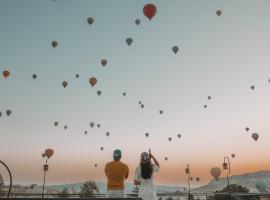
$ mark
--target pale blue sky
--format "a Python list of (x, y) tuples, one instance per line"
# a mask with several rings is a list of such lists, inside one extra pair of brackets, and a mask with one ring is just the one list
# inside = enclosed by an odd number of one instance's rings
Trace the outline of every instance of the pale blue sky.
[[(194, 168), (194, 173), (202, 177), (202, 184), (210, 180), (209, 169), (213, 166), (220, 165), (224, 155), (234, 153), (238, 156), (234, 161), (234, 174), (252, 170), (263, 170), (270, 166), (265, 161), (269, 144), (270, 85), (268, 81), (270, 74), (269, 48), (270, 44), (269, 13), (270, 1), (241, 0), (237, 1), (227, 0), (206, 1), (176, 0), (165, 1), (89, 0), (58, 0), (54, 2), (49, 0), (0, 0), (0, 71), (7, 69), (12, 73), (7, 80), (0, 78), (0, 110), (3, 114), (7, 108), (14, 112), (9, 118), (4, 115), (0, 118), (0, 158), (9, 164), (15, 176), (15, 182), (24, 183), (41, 182), (42, 151), (48, 147), (54, 148), (56, 153), (50, 162), (51, 168), (48, 179), (49, 183), (64, 183), (83, 181), (87, 179), (104, 180), (103, 167), (111, 158), (113, 148), (120, 148), (124, 151), (123, 159), (130, 165), (132, 173), (138, 162), (139, 153), (151, 147), (163, 165), (157, 179), (160, 184), (176, 184), (184, 183), (184, 166), (188, 161)], [(157, 15), (150, 21), (144, 17), (142, 10), (145, 3), (154, 3), (157, 7)], [(93, 89), (87, 81), (92, 75), (99, 79), (97, 84)], [(258, 132), (260, 137), (257, 143), (250, 138), (251, 132)], [(90, 121), (101, 123), (101, 128), (90, 129)], [(133, 43), (129, 48), (124, 41), (129, 37), (133, 38)], [(179, 51), (175, 56), (170, 49), (175, 45), (179, 46)], [(106, 67), (102, 67), (100, 61), (103, 57), (109, 61)], [(94, 18), (93, 26), (89, 26), (86, 21), (89, 16)], [(58, 41), (59, 45), (55, 50), (50, 46), (53, 40)], [(65, 90), (60, 84), (65, 80), (70, 83)], [(139, 99), (146, 105), (142, 111), (138, 104)], [(224, 13), (219, 18), (215, 13), (218, 8)], [(142, 23), (137, 27), (134, 21), (138, 17)], [(246, 126), (250, 126), (250, 134), (243, 131)], [(34, 72), (39, 76), (35, 81), (31, 77)], [(53, 125), (54, 121), (60, 121), (57, 129)], [(150, 132), (150, 137), (145, 139), (144, 132)], [(101, 96), (96, 96), (97, 89), (103, 92)], [(104, 134), (108, 131), (112, 134), (108, 139)], [(255, 85), (255, 91), (250, 91), (250, 85)], [(160, 109), (165, 110), (163, 115), (157, 114)], [(183, 135), (180, 140), (176, 137), (179, 132)], [(167, 137), (173, 137), (172, 143), (168, 142)], [(209, 105), (207, 111), (203, 107), (204, 103)], [(76, 73), (80, 74), (80, 79), (75, 79)], [(212, 95), (212, 101), (207, 100), (208, 95)], [(68, 125), (68, 131), (64, 130), (63, 125)], [(82, 133), (86, 130), (90, 133), (86, 136)], [(123, 91), (127, 92), (127, 97), (122, 96)], [(169, 158), (168, 162), (163, 161), (165, 156)], [(99, 164), (98, 168), (93, 167), (95, 163)], [(104, 151), (98, 150), (103, 145)]]

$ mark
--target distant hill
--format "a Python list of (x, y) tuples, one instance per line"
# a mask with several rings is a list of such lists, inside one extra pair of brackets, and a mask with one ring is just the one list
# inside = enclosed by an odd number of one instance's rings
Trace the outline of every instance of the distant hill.
[[(238, 175), (232, 176), (229, 178), (230, 182), (230, 184), (238, 184), (248, 188), (249, 190), (250, 188), (250, 192), (259, 192), (256, 188), (255, 184), (259, 181), (265, 181), (270, 187), (270, 171), (258, 171), (260, 172), (249, 173)], [(227, 186), (227, 181), (226, 177), (219, 179), (218, 181), (214, 180), (210, 181), (207, 185), (196, 188), (191, 191), (198, 192), (210, 192), (222, 189)]]
[[(78, 192), (80, 191), (80, 187), (84, 184), (82, 183), (76, 183), (74, 184), (58, 185), (48, 186), (45, 188), (50, 189), (56, 189), (60, 191), (62, 191), (64, 188), (76, 190), (74, 191)], [(183, 191), (183, 188), (175, 186), (164, 186), (158, 185), (156, 186), (158, 194), (159, 193), (165, 193), (172, 192)], [(100, 193), (106, 193), (107, 189), (106, 183), (100, 182), (98, 182), (96, 183), (100, 191)], [(125, 193), (130, 194), (128, 193), (132, 193), (132, 191), (134, 188), (134, 184), (130, 183), (125, 183)]]

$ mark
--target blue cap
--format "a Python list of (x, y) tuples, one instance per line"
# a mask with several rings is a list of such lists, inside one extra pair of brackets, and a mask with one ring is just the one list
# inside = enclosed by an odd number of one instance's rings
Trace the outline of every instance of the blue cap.
[(113, 155), (114, 159), (118, 159), (121, 158), (122, 154), (121, 150), (117, 149), (115, 151), (114, 149)]

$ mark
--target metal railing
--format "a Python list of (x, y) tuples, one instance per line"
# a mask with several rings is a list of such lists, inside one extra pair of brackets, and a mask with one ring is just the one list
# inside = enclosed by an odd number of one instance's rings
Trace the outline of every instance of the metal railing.
[[(244, 199), (248, 197), (251, 197), (259, 199), (262, 198), (270, 198), (270, 193), (228, 193), (208, 192), (195, 192), (190, 194), (193, 198), (194, 199), (198, 199), (202, 200), (205, 199), (209, 199), (209, 197), (231, 197), (231, 199), (239, 200), (240, 199)], [(32, 193), (11, 193), (9, 198), (16, 199), (24, 200), (33, 199), (42, 199), (42, 194)], [(80, 198), (80, 193), (75, 193), (77, 194), (44, 194), (44, 199), (49, 199), (53, 198), (62, 199), (67, 199), (69, 200), (76, 199)], [(177, 193), (159, 193), (157, 194), (158, 198), (165, 199), (169, 197), (173, 198), (174, 199), (188, 199), (189, 195), (189, 193), (184, 193), (181, 192)], [(102, 193), (104, 194), (94, 194), (89, 197), (85, 198), (81, 198), (84, 199), (95, 199), (97, 198), (101, 200), (103, 199), (107, 199), (106, 194)], [(134, 194), (125, 194), (126, 198), (124, 199), (139, 199), (136, 194), (132, 193)], [(5, 199), (8, 197), (0, 197), (0, 199)]]

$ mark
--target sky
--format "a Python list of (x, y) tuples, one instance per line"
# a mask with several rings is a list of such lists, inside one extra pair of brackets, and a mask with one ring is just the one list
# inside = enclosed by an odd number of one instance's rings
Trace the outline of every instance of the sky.
[[(212, 167), (222, 167), (223, 158), (233, 153), (237, 156), (231, 159), (232, 175), (269, 169), (270, 163), (267, 159), (270, 139), (269, 131), (270, 97), (270, 70), (269, 49), (270, 43), (269, 10), (270, 2), (266, 0), (220, 0), (210, 1), (172, 0), (168, 1), (154, 0), (150, 1), (140, 0), (54, 0), (0, 0), (0, 71), (9, 70), (11, 74), (7, 79), (0, 78), (0, 147), (0, 159), (7, 163), (13, 174), (15, 183), (26, 184), (42, 184), (42, 167), (44, 161), (41, 155), (48, 148), (53, 148), (55, 153), (49, 160), (49, 171), (47, 177), (47, 184), (75, 183), (88, 180), (105, 181), (104, 168), (105, 164), (112, 160), (113, 149), (119, 148), (123, 151), (122, 161), (128, 164), (130, 169), (129, 183), (133, 180), (134, 171), (139, 162), (140, 152), (151, 150), (161, 164), (161, 170), (155, 177), (156, 183), (166, 185), (185, 185), (187, 178), (184, 170), (187, 163), (190, 164), (192, 177), (201, 177), (200, 183), (192, 183), (193, 186), (204, 185), (212, 179), (209, 172)], [(143, 6), (148, 3), (154, 3), (158, 11), (151, 21), (143, 15)], [(92, 88), (88, 81), (90, 77), (97, 77), (97, 84)], [(251, 133), (259, 133), (259, 138), (256, 142), (251, 138)], [(92, 17), (95, 21), (91, 26), (87, 23), (87, 17)], [(100, 63), (101, 59), (107, 59), (108, 63), (104, 68)], [(176, 45), (180, 48), (176, 55), (171, 48)], [(58, 47), (52, 48), (51, 41), (58, 41)], [(129, 46), (125, 42), (130, 37), (134, 42)], [(68, 81), (68, 86), (63, 89), (61, 81)], [(7, 182), (7, 175), (2, 167), (1, 173)], [(7, 117), (5, 113), (9, 108), (13, 113)], [(221, 16), (216, 15), (217, 10), (223, 11)], [(138, 18), (141, 23), (137, 26), (134, 21)], [(142, 110), (139, 104), (140, 100), (145, 105)], [(33, 79), (31, 74), (37, 74), (37, 79)], [(101, 96), (96, 95), (98, 90), (102, 91)], [(91, 128), (89, 122), (94, 122), (95, 126)], [(55, 121), (59, 123), (58, 127), (53, 126)], [(149, 133), (149, 138), (145, 137), (145, 132)], [(226, 171), (222, 171), (222, 176), (226, 176)], [(74, 78), (76, 74), (80, 75), (79, 79)], [(163, 115), (159, 114), (159, 110), (163, 110)], [(106, 132), (110, 132), (110, 136), (106, 137)], [(254, 91), (249, 87), (255, 85)], [(102, 127), (97, 128), (98, 122)]]

